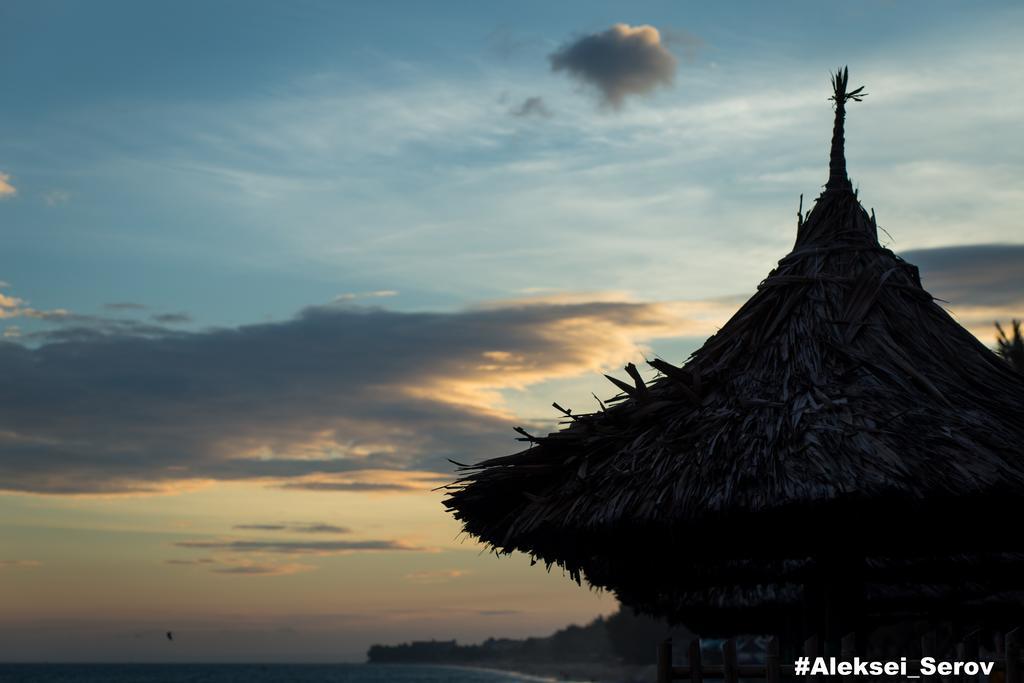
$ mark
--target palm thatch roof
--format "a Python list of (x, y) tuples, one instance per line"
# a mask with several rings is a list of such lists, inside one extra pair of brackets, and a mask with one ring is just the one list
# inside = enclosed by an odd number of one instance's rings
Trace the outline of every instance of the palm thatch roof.
[(844, 150), (845, 103), (863, 97), (863, 89), (848, 90), (845, 68), (833, 78), (835, 113), (828, 182), (809, 214), (799, 218), (795, 245), (732, 318), (680, 367), (659, 359), (648, 361), (659, 376), (646, 383), (633, 365), (625, 367), (630, 380), (611, 379), (622, 391), (595, 413), (566, 415), (562, 430), (543, 437), (524, 434), (528, 449), (461, 468), (460, 480), (449, 486), (445, 504), (467, 531), (500, 552), (521, 551), (599, 587), (613, 589), (624, 603), (706, 632), (762, 627), (811, 602), (859, 614), (937, 614), (1020, 606), (1015, 592), (1024, 588), (1024, 533), (1020, 533), (1024, 494), (1024, 378), (961, 326), (923, 289), (917, 268), (878, 243), (876, 219), (861, 206), (847, 175)]

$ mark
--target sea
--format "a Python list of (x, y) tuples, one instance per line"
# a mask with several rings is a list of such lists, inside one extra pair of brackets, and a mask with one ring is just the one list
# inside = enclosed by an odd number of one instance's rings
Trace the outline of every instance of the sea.
[(518, 683), (556, 680), (493, 670), (456, 667), (417, 665), (353, 664), (52, 664), (0, 664), (0, 683)]

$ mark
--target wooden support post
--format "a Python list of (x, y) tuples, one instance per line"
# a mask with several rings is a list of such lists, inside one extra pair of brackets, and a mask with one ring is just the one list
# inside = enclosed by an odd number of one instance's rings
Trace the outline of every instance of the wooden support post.
[(993, 635), (993, 639), (995, 650), (995, 660), (997, 663), (995, 670), (988, 678), (989, 683), (1005, 683), (1005, 670), (998, 667), (1001, 662), (1005, 667), (1005, 634), (1001, 631), (996, 631)]
[[(840, 661), (852, 662), (857, 650), (857, 638), (856, 633), (851, 632), (843, 636), (841, 641), (840, 656)], [(847, 675), (842, 677), (844, 681), (853, 681), (855, 677), (852, 675)]]
[(700, 638), (693, 638), (689, 645), (688, 656), (688, 660), (690, 671), (690, 679), (691, 683), (703, 683), (703, 674), (701, 648)]
[(1020, 656), (1021, 654), (1021, 641), (1020, 643), (1021, 630), (1019, 626), (1006, 634), (1005, 641), (1005, 657), (1006, 683), (1024, 683), (1022, 680)]
[(780, 648), (778, 638), (773, 636), (768, 643), (766, 657), (766, 683), (781, 683)]
[[(963, 643), (963, 657), (960, 661), (973, 661), (977, 662), (979, 659), (979, 641), (980, 635), (977, 629), (965, 636)], [(965, 676), (965, 681), (973, 681), (973, 683), (980, 683), (981, 675), (979, 674), (973, 677)]]
[(723, 664), (723, 676), (725, 683), (738, 683), (738, 665), (735, 638), (730, 638), (724, 642), (722, 646)]
[[(810, 665), (813, 669), (815, 659), (818, 655), (818, 639), (816, 635), (813, 635), (804, 641), (804, 655), (810, 658)], [(813, 681), (817, 680), (817, 677), (808, 675), (807, 678), (808, 681)]]
[[(921, 639), (921, 657), (932, 657), (936, 656), (937, 638), (936, 631), (933, 629), (925, 633)], [(934, 680), (934, 676), (922, 676), (923, 683), (932, 683)]]
[(672, 683), (672, 641), (670, 637), (658, 644), (657, 655), (658, 668), (657, 673), (657, 683)]
[[(967, 657), (966, 653), (967, 651), (967, 646), (964, 639), (957, 642), (954, 649), (957, 662), (958, 661), (966, 661)], [(970, 680), (966, 674), (962, 673), (958, 676), (955, 676), (951, 679), (962, 683), (966, 683)]]

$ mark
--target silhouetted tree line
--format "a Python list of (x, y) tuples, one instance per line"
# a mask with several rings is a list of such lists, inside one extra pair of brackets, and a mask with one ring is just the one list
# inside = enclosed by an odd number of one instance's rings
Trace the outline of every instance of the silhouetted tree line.
[(483, 664), (490, 662), (526, 661), (535, 662), (612, 662), (641, 665), (654, 663), (657, 643), (669, 636), (687, 641), (691, 635), (681, 628), (671, 629), (665, 622), (634, 614), (630, 609), (620, 607), (619, 611), (607, 618), (599, 617), (585, 626), (571, 625), (547, 637), (533, 637), (521, 640), (490, 638), (478, 645), (460, 645), (455, 641), (418, 641), (391, 646), (373, 645), (367, 652), (370, 663), (450, 663)]

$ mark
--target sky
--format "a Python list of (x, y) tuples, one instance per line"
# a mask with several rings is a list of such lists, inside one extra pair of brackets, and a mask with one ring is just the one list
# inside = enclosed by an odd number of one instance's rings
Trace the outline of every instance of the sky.
[(555, 428), (553, 401), (579, 411), (616, 392), (600, 375), (656, 355), (679, 364), (737, 309), (793, 243), (798, 205), (809, 208), (826, 180), (830, 132), (829, 73), (845, 63), (870, 96), (849, 106), (846, 130), (848, 169), (865, 207), (876, 210), (882, 243), (920, 267), (925, 287), (985, 343), (993, 344), (994, 321), (1024, 317), (1024, 161), (1019, 123), (1024, 117), (1024, 12), (1017, 3), (897, 2), (832, 3), (538, 2), (65, 2), (34, 0), (0, 5), (0, 281), (0, 661), (359, 661), (372, 642), (539, 635), (616, 610), (616, 601), (517, 555), (498, 558), (461, 533), (440, 502), (455, 465), (516, 451), (514, 427)]

